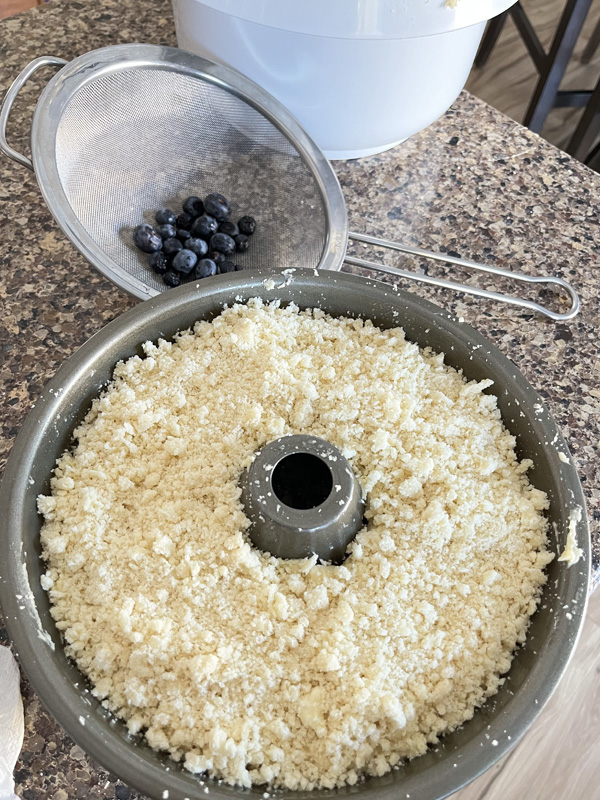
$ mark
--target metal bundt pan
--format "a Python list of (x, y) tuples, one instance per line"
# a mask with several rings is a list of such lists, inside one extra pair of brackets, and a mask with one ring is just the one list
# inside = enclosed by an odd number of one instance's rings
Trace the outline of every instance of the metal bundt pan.
[[(583, 622), (589, 578), (590, 552), (584, 498), (574, 467), (558, 457), (569, 452), (543, 402), (513, 364), (475, 330), (448, 317), (446, 312), (412, 294), (392, 290), (390, 286), (341, 273), (294, 272), (292, 276), (256, 270), (217, 277), (161, 294), (135, 307), (105, 327), (68, 360), (45, 389), (24, 424), (11, 455), (0, 494), (0, 599), (10, 634), (22, 666), (45, 706), (77, 743), (106, 768), (134, 788), (157, 800), (205, 800), (207, 795), (197, 778), (128, 733), (125, 724), (111, 716), (91, 695), (85, 678), (65, 655), (60, 636), (51, 617), (47, 595), (39, 584), (43, 570), (39, 538), (41, 519), (36, 510), (36, 495), (49, 492), (50, 475), (57, 458), (70, 445), (72, 432), (108, 380), (117, 361), (141, 352), (141, 342), (170, 336), (200, 319), (212, 319), (226, 304), (256, 296), (306, 307), (318, 306), (333, 315), (362, 316), (383, 327), (403, 326), (408, 339), (446, 354), (446, 363), (463, 370), (468, 379), (492, 378), (505, 426), (517, 437), (519, 457), (533, 459), (530, 481), (550, 497), (551, 545), (557, 554), (564, 549), (571, 511), (580, 506), (583, 518), (577, 525), (578, 543), (585, 553), (580, 563), (570, 567), (555, 559), (548, 567), (549, 578), (525, 645), (517, 651), (505, 685), (471, 719), (428, 752), (384, 776), (333, 792), (328, 790), (277, 792), (289, 800), (319, 800), (333, 796), (363, 795), (384, 800), (411, 798), (438, 800), (448, 796), (489, 768), (521, 738), (551, 695), (569, 662)], [(208, 794), (219, 798), (262, 797), (264, 786), (248, 790), (207, 781)]]

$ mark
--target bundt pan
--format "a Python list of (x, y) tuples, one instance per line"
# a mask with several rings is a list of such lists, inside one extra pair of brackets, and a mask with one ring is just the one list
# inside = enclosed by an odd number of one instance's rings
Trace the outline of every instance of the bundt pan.
[(82, 748), (125, 783), (156, 800), (205, 800), (207, 795), (219, 798), (262, 797), (266, 787), (241, 789), (206, 779), (205, 783), (135, 737), (91, 695), (87, 681), (67, 657), (50, 613), (48, 598), (39, 583), (44, 567), (40, 557), (40, 517), (36, 510), (36, 496), (49, 491), (49, 478), (57, 457), (69, 446), (72, 434), (120, 360), (141, 353), (141, 342), (170, 336), (201, 319), (213, 319), (225, 305), (256, 296), (306, 307), (319, 307), (331, 314), (368, 317), (381, 327), (403, 326), (408, 339), (446, 354), (446, 363), (463, 370), (468, 379), (492, 378), (505, 426), (516, 436), (519, 457), (533, 459), (530, 482), (548, 494), (551, 548), (559, 555), (565, 546), (569, 523), (581, 508), (575, 531), (584, 557), (571, 567), (555, 559), (548, 567), (548, 580), (525, 645), (517, 651), (505, 685), (471, 719), (423, 755), (378, 778), (370, 778), (357, 785), (336, 790), (275, 792), (288, 800), (308, 800), (355, 795), (385, 799), (442, 800), (488, 769), (522, 737), (551, 695), (568, 664), (580, 632), (586, 604), (590, 562), (589, 539), (583, 494), (573, 464), (563, 459), (569, 451), (541, 399), (509, 360), (473, 329), (450, 318), (446, 312), (412, 294), (396, 291), (389, 285), (346, 274), (297, 271), (286, 274), (255, 270), (220, 276), (160, 294), (130, 310), (101, 330), (67, 361), (45, 389), (24, 424), (10, 458), (0, 496), (0, 597), (9, 633), (24, 670), (47, 709)]

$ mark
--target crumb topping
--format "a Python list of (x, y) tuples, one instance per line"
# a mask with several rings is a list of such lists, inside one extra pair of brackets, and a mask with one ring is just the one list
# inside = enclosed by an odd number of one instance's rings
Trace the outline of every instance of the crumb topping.
[[(41, 537), (47, 570), (42, 580), (69, 653), (92, 682), (94, 694), (155, 748), (167, 751), (189, 769), (241, 785), (262, 784), (298, 789), (353, 784), (366, 775), (381, 775), (403, 759), (412, 758), (473, 715), (475, 708), (499, 689), (516, 645), (524, 640), (552, 554), (546, 549), (545, 495), (527, 482), (528, 462), (517, 462), (513, 438), (503, 426), (494, 396), (484, 391), (492, 381), (468, 382), (438, 354), (406, 341), (401, 329), (380, 330), (368, 321), (329, 317), (318, 309), (306, 311), (254, 299), (167, 341), (144, 343), (144, 354), (116, 365), (113, 380), (75, 432), (75, 446), (57, 461), (49, 496), (38, 498), (44, 521)], [(357, 535), (342, 566), (319, 564), (316, 558), (282, 561), (252, 548), (245, 532), (249, 524), (240, 501), (239, 475), (262, 446), (279, 436), (304, 432), (327, 439), (349, 458), (365, 494), (367, 526)]]

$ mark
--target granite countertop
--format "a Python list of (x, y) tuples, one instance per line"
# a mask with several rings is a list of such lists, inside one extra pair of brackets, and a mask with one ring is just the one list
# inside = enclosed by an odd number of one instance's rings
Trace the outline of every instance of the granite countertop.
[[(351, 229), (534, 274), (551, 273), (569, 280), (579, 291), (583, 309), (573, 321), (556, 323), (509, 306), (399, 280), (400, 285), (434, 301), (479, 330), (513, 360), (546, 401), (568, 443), (586, 493), (593, 540), (593, 586), (600, 582), (600, 489), (597, 466), (600, 461), (600, 356), (597, 331), (600, 324), (600, 283), (599, 176), (465, 92), (440, 120), (396, 149), (372, 158), (335, 164), (348, 206)], [(2, 401), (0, 467), (4, 464), (21, 423), (48, 378), (91, 335), (136, 302), (92, 270), (60, 231), (43, 201), (34, 174), (0, 155), (0, 292), (3, 308), (0, 318)], [(109, 44), (137, 41), (175, 45), (175, 36), (170, 1), (150, 0), (143, 4), (118, 0), (59, 0), (0, 23), (0, 96), (25, 64), (41, 54), (69, 58)], [(17, 793), (25, 800), (66, 800), (70, 798), (134, 798), (136, 794), (91, 761), (44, 711), (30, 686), (25, 680), (26, 730), (24, 749), (16, 771)], [(48, 74), (35, 76), (19, 97), (7, 130), (9, 143), (26, 153), (31, 111)], [(478, 283), (499, 290), (516, 290), (498, 279), (479, 278)], [(408, 270), (426, 265), (401, 255), (395, 263)], [(430, 274), (469, 276), (428, 264)], [(7, 643), (7, 635), (0, 618), (0, 642)], [(554, 302), (549, 292), (543, 301)], [(364, 246), (354, 246), (362, 256)]]

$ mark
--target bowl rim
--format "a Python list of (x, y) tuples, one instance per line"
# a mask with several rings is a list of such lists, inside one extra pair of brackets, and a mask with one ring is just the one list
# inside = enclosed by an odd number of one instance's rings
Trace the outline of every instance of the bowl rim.
[(323, 37), (352, 40), (359, 46), (363, 41), (411, 39), (445, 34), (484, 22), (504, 12), (514, 4), (517, 0), (463, 0), (459, 3), (410, 1), (400, 4), (395, 0), (364, 0), (352, 3), (347, 0), (306, 0), (301, 4), (291, 0), (202, 0), (173, 0), (176, 19), (189, 20), (193, 6), (206, 7), (223, 15), (263, 29), (273, 29), (275, 35), (293, 33), (315, 38)]
[[(43, 443), (45, 434), (77, 405), (76, 389), (82, 380), (89, 381), (97, 365), (107, 358), (115, 341), (132, 356), (145, 338), (138, 335), (152, 324), (162, 330), (161, 322), (195, 310), (200, 302), (213, 309), (213, 316), (234, 297), (243, 301), (255, 296), (311, 308), (315, 303), (302, 303), (302, 292), (319, 290), (325, 300), (338, 290), (355, 292), (358, 300), (397, 311), (408, 310), (422, 316), (429, 336), (441, 331), (457, 347), (468, 346), (474, 359), (483, 359), (505, 376), (513, 396), (539, 408), (534, 415), (546, 440), (568, 454), (564, 440), (540, 397), (510, 360), (474, 329), (424, 299), (385, 283), (349, 274), (292, 269), (288, 271), (255, 270), (225, 275), (181, 287), (148, 300), (125, 312), (96, 333), (63, 364), (44, 389), (26, 419), (12, 449), (0, 491), (0, 599), (8, 632), (23, 669), (45, 707), (86, 752), (130, 786), (158, 800), (166, 789), (170, 800), (197, 797), (204, 786), (188, 772), (168, 771), (140, 748), (124, 748), (122, 738), (107, 735), (101, 707), (78, 682), (70, 680), (50, 631), (43, 626), (34, 595), (42, 590), (31, 582), (27, 567), (40, 556), (24, 550), (25, 508), (36, 488), (32, 486), (36, 454)], [(513, 747), (547, 702), (569, 662), (581, 631), (587, 599), (590, 568), (590, 547), (584, 495), (574, 467), (555, 458), (560, 490), (582, 509), (582, 519), (577, 523), (578, 543), (585, 555), (576, 567), (561, 569), (561, 603), (569, 603), (571, 618), (562, 613), (555, 616), (553, 634), (537, 648), (541, 651), (521, 689), (536, 702), (506, 704), (480, 736), (476, 735), (462, 747), (449, 774), (443, 759), (432, 750), (426, 786), (420, 774), (411, 774), (411, 765), (428, 757), (427, 753), (403, 767), (402, 792), (391, 774), (337, 790), (285, 791), (286, 796), (297, 800), (335, 795), (375, 792), (386, 800), (406, 795), (424, 800), (442, 800), (482, 773)], [(262, 795), (264, 786), (245, 790), (207, 779), (206, 787), (219, 797), (237, 797), (242, 792)], [(557, 543), (566, 538), (566, 531), (556, 531)], [(484, 747), (486, 740), (499, 742), (495, 747)], [(348, 309), (348, 316), (366, 316)], [(90, 396), (97, 396), (98, 386), (93, 386)]]

